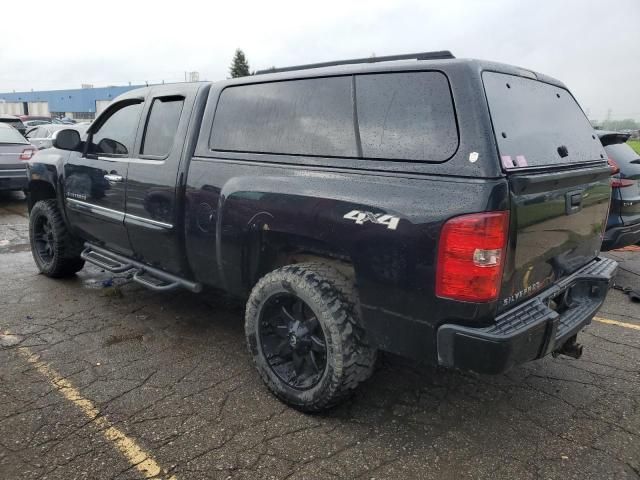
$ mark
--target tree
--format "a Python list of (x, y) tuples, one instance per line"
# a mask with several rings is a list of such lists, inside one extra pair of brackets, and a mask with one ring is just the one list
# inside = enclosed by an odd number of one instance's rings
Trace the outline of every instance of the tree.
[(640, 129), (640, 123), (630, 118), (625, 119), (617, 120), (608, 119), (601, 121), (593, 121), (592, 124), (597, 125), (600, 129), (617, 131), (618, 130), (636, 130)]
[(238, 48), (235, 52), (230, 69), (231, 78), (236, 78), (250, 75), (249, 64), (247, 60), (243, 51)]

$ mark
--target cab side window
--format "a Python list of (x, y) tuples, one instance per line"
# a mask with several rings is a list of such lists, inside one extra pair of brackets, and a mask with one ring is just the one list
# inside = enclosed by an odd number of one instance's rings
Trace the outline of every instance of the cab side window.
[(117, 110), (93, 133), (88, 149), (88, 153), (96, 154), (117, 155), (127, 155), (132, 151), (135, 140), (140, 116), (142, 110), (143, 102), (128, 104)]

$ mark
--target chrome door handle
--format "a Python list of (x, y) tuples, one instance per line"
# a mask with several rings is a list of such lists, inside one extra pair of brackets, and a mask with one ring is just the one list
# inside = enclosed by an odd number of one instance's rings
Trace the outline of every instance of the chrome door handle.
[(119, 175), (109, 174), (105, 174), (104, 177), (107, 181), (112, 182), (121, 182), (123, 181), (123, 177)]

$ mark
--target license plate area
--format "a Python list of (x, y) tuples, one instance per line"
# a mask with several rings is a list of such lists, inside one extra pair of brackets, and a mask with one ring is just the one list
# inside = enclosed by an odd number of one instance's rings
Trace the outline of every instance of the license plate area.
[(582, 279), (568, 286), (561, 291), (548, 298), (546, 303), (547, 307), (561, 315), (569, 310), (578, 306), (586, 302), (591, 302), (595, 300), (600, 299), (605, 295), (608, 286), (601, 281)]

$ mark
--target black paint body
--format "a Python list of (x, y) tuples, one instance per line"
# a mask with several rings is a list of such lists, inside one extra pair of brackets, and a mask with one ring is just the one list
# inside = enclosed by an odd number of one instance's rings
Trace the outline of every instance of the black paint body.
[[(337, 259), (353, 266), (360, 299), (363, 321), (373, 341), (381, 349), (438, 363), (436, 330), (445, 323), (474, 327), (490, 327), (500, 313), (526, 300), (597, 257), (610, 194), (607, 165), (600, 157), (579, 166), (538, 170), (529, 168), (506, 175), (501, 166), (482, 80), (482, 71), (496, 71), (518, 76), (531, 74), (515, 67), (471, 60), (439, 60), (348, 66), (255, 76), (215, 83), (163, 85), (128, 92), (115, 101), (145, 101), (132, 152), (139, 152), (150, 103), (155, 96), (181, 95), (185, 101), (173, 148), (166, 158), (147, 158), (141, 154), (94, 158), (80, 152), (42, 151), (30, 164), (32, 203), (46, 192), (55, 192), (72, 231), (86, 240), (184, 278), (222, 289), (246, 297), (259, 277), (300, 254)], [(211, 151), (209, 143), (219, 95), (227, 86), (289, 79), (381, 73), (396, 71), (436, 71), (446, 76), (453, 101), (459, 141), (454, 153), (447, 161), (431, 162)], [(465, 213), (510, 210), (509, 244), (500, 300), (488, 303), (470, 303), (437, 298), (434, 291), (438, 240), (444, 221)], [(400, 217), (396, 230), (370, 222), (358, 224), (343, 217), (354, 209)], [(580, 212), (572, 217), (563, 209), (567, 192), (579, 190), (585, 200)], [(541, 287), (510, 301), (504, 300), (538, 281)], [(105, 175), (123, 176), (123, 182), (105, 182)], [(564, 89), (558, 81), (539, 75), (538, 79)], [(108, 111), (102, 114), (90, 129), (95, 130)], [(560, 231), (567, 218), (572, 227)], [(470, 161), (471, 152), (476, 152), (478, 161)]]

